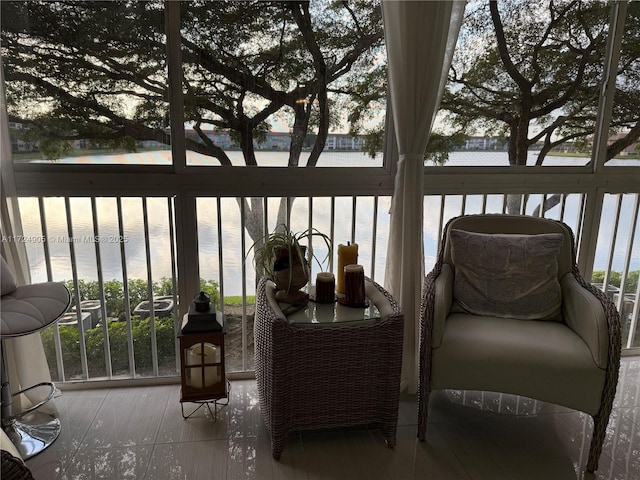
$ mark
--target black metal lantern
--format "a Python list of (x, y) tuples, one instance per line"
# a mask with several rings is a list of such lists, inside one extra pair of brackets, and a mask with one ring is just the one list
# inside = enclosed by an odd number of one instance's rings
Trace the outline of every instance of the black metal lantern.
[[(226, 379), (224, 340), (227, 329), (222, 312), (210, 312), (209, 297), (206, 293), (201, 292), (193, 300), (189, 313), (183, 316), (182, 332), (179, 337), (181, 374), (181, 392), (180, 399), (183, 418), (188, 418), (204, 405), (215, 419), (217, 415), (217, 407), (228, 403), (228, 393), (229, 385)], [(190, 413), (185, 416), (184, 403), (196, 403), (200, 404)], [(219, 402), (226, 397), (227, 403)], [(202, 310), (206, 302), (207, 308)], [(214, 405), (213, 411), (210, 404)]]

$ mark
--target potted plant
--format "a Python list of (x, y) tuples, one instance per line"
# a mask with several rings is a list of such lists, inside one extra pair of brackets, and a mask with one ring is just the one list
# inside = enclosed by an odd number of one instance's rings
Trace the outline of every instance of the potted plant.
[[(309, 282), (311, 270), (311, 261), (315, 260), (321, 267), (331, 254), (332, 248), (330, 238), (313, 227), (300, 232), (293, 232), (284, 224), (279, 224), (274, 231), (255, 241), (248, 252), (253, 250), (255, 254), (254, 259), (256, 271), (262, 271), (263, 275), (275, 282), (277, 288), (276, 299), (293, 305), (306, 304), (309, 295), (299, 290)], [(310, 244), (311, 238), (320, 238), (328, 248), (327, 256), (321, 262), (314, 254), (312, 248), (309, 252), (309, 259), (306, 254), (307, 248), (306, 242)]]

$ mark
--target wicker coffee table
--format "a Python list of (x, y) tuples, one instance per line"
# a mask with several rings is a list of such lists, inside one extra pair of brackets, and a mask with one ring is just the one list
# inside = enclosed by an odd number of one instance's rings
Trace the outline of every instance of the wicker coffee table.
[[(395, 447), (400, 384), (404, 317), (395, 300), (376, 282), (366, 281), (366, 291), (370, 307), (343, 311), (351, 307), (311, 304), (306, 309), (286, 317), (274, 297), (275, 284), (262, 278), (256, 291), (255, 340), (256, 375), (262, 416), (271, 435), (272, 456), (279, 459), (289, 433), (297, 431), (371, 425), (380, 427), (388, 447)], [(332, 321), (327, 321), (327, 309), (333, 309), (334, 315)]]

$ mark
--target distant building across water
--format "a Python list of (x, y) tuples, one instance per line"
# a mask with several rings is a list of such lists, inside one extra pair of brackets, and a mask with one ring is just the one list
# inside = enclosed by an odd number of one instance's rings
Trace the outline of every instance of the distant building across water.
[[(345, 134), (332, 133), (328, 135), (325, 145), (325, 150), (356, 151), (361, 151), (364, 143), (364, 137)], [(264, 141), (254, 140), (254, 149), (259, 150), (288, 151), (291, 144), (291, 134), (284, 132), (267, 132)], [(228, 150), (238, 150), (240, 147), (229, 132), (221, 131), (206, 131), (205, 134), (210, 140), (223, 149)], [(309, 134), (305, 140), (302, 148), (312, 148), (315, 140), (315, 135)], [(187, 136), (198, 142), (200, 140), (195, 132), (187, 130)]]
[[(508, 138), (481, 136), (472, 136), (465, 139), (463, 144), (458, 147), (455, 151), (508, 151)], [(362, 151), (365, 141), (363, 136), (338, 133), (329, 133), (325, 143), (325, 150), (351, 152)], [(30, 129), (17, 122), (9, 122), (9, 126), (13, 152), (38, 152), (38, 142), (29, 139), (25, 133)], [(287, 132), (267, 132), (262, 141), (254, 140), (254, 148), (259, 151), (288, 151), (291, 145), (291, 134)], [(240, 145), (228, 131), (218, 131), (210, 130), (203, 132), (209, 140), (224, 150), (240, 150)], [(591, 148), (589, 142), (580, 142), (580, 146), (572, 141), (568, 141), (554, 148), (553, 151), (567, 153), (584, 153), (585, 148)], [(75, 140), (72, 147), (73, 150), (97, 150), (110, 147), (103, 147), (87, 140)], [(154, 141), (140, 141), (136, 143), (139, 147), (152, 149), (165, 147), (161, 143)], [(637, 154), (639, 150), (638, 143), (634, 143), (622, 150), (621, 155), (628, 155)], [(305, 139), (302, 149), (312, 149), (316, 136), (310, 133)], [(186, 137), (203, 144), (202, 140), (194, 130), (186, 129)], [(627, 132), (614, 134), (608, 139), (609, 145), (624, 136)], [(542, 143), (531, 145), (530, 151), (538, 151), (543, 147)]]

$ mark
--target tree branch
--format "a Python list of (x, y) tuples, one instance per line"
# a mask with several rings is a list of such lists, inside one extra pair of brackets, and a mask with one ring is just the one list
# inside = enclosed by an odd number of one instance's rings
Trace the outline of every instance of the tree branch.
[(329, 120), (329, 112), (327, 90), (328, 77), (327, 74), (327, 68), (324, 58), (316, 40), (313, 30), (309, 10), (309, 4), (305, 2), (301, 4), (297, 3), (292, 5), (292, 13), (303, 37), (306, 45), (312, 56), (317, 77), (316, 83), (318, 93), (317, 95), (319, 107), (319, 118), (318, 133), (307, 164), (308, 167), (315, 166), (323, 150), (328, 136)]
[(636, 123), (625, 136), (615, 141), (607, 147), (606, 154), (606, 159), (609, 160), (613, 158), (621, 152), (626, 148), (637, 142), (640, 138), (640, 121), (637, 121)]
[(509, 76), (514, 80), (521, 90), (523, 94), (530, 91), (531, 85), (530, 81), (521, 74), (511, 59), (508, 49), (502, 21), (499, 12), (496, 0), (491, 0), (489, 4), (490, 8), (491, 16), (495, 31), (497, 43), (498, 51), (503, 64)]
[(199, 138), (203, 141), (208, 151), (215, 152), (214, 156), (219, 159), (222, 165), (232, 166), (232, 162), (224, 150), (214, 143), (202, 130), (199, 122), (193, 126), (193, 130), (197, 133)]

